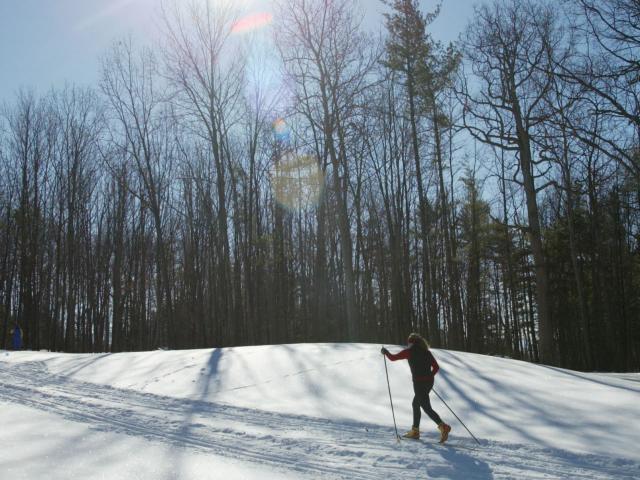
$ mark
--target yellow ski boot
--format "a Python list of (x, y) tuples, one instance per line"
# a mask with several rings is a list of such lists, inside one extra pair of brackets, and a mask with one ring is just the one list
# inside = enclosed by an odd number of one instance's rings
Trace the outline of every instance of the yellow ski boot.
[(412, 427), (412, 429), (403, 435), (403, 438), (412, 439), (419, 439), (420, 437), (420, 433), (418, 428), (414, 427)]
[(451, 427), (447, 424), (446, 423), (442, 423), (438, 425), (438, 430), (440, 431), (441, 437), (439, 443), (445, 443), (448, 438), (449, 432), (451, 431)]

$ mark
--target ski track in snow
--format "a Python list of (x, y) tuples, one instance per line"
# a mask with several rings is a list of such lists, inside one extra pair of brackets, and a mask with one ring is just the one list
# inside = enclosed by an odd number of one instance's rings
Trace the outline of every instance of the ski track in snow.
[(0, 362), (0, 400), (17, 403), (61, 416), (67, 420), (86, 424), (98, 431), (126, 434), (177, 447), (263, 465), (313, 478), (366, 480), (420, 478), (479, 479), (640, 479), (640, 463), (629, 460), (571, 452), (528, 445), (482, 440), (478, 447), (469, 439), (461, 426), (453, 425), (457, 437), (451, 438), (451, 445), (437, 445), (435, 432), (426, 440), (396, 442), (390, 427), (356, 422), (341, 422), (299, 415), (288, 415), (203, 401), (179, 399), (73, 380), (68, 377), (50, 374), (42, 362), (11, 364)]

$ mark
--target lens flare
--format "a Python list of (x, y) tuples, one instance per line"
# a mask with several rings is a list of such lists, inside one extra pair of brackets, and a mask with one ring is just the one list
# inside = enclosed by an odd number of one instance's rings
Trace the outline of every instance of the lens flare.
[(262, 13), (258, 13), (246, 16), (235, 22), (232, 26), (231, 32), (235, 34), (240, 34), (245, 33), (259, 29), (271, 23), (273, 16), (271, 13), (264, 12)]
[(112, 17), (116, 17), (124, 11), (127, 11), (127, 7), (136, 0), (118, 0), (107, 3), (108, 5), (100, 9), (95, 13), (90, 16), (83, 19), (72, 28), (78, 32), (90, 29), (99, 23)]
[(271, 173), (271, 180), (273, 192), (276, 200), (283, 207), (291, 211), (296, 211), (317, 206), (324, 187), (324, 175), (319, 167), (316, 157), (309, 155), (297, 155), (290, 153), (284, 155), (273, 167)]
[(290, 132), (287, 124), (284, 119), (279, 118), (274, 121), (272, 125), (275, 139), (278, 141), (285, 143), (288, 143), (290, 138)]

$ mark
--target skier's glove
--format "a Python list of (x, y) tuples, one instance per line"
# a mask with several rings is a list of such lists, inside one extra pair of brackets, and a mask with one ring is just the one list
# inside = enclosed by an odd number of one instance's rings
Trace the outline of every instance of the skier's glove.
[(389, 353), (389, 352), (386, 348), (382, 347), (381, 349), (381, 353), (384, 355), (388, 355)]

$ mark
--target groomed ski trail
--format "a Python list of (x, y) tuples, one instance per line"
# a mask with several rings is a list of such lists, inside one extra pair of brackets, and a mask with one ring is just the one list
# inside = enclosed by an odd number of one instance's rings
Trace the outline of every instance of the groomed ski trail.
[(451, 442), (463, 442), (463, 448), (436, 444), (437, 433), (434, 428), (433, 439), (427, 433), (421, 442), (396, 441), (391, 427), (353, 422), (339, 422), (299, 415), (289, 415), (204, 401), (179, 399), (73, 380), (67, 377), (50, 374), (42, 362), (14, 364), (0, 362), (0, 401), (20, 404), (62, 417), (66, 420), (86, 424), (99, 431), (130, 435), (176, 447), (268, 466), (280, 471), (295, 472), (303, 478), (373, 480), (437, 477), (456, 479), (538, 479), (542, 478), (567, 479), (639, 479), (640, 464), (632, 461), (519, 444), (481, 440), (482, 445), (475, 448), (471, 439), (465, 440), (462, 426), (455, 424)]

